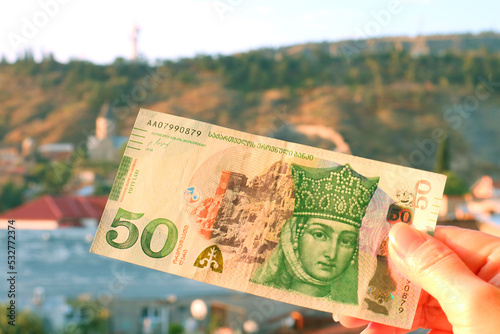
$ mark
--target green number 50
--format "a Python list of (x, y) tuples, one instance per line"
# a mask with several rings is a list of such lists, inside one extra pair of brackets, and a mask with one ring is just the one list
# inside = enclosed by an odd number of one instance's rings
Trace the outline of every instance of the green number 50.
[[(172, 252), (177, 242), (178, 236), (178, 232), (175, 224), (170, 220), (162, 218), (158, 218), (149, 222), (144, 229), (141, 236), (141, 247), (145, 254), (153, 258), (163, 258)], [(139, 231), (136, 225), (129, 221), (121, 219), (135, 220), (140, 219), (145, 213), (133, 213), (123, 209), (119, 208), (117, 213), (110, 227), (116, 227), (123, 226), (127, 228), (129, 232), (126, 240), (120, 243), (114, 241), (118, 236), (118, 232), (115, 230), (111, 230), (106, 233), (106, 240), (112, 247), (120, 249), (127, 249), (133, 246), (137, 242), (139, 235)], [(167, 239), (162, 249), (157, 252), (151, 251), (151, 241), (156, 228), (160, 225), (165, 225), (168, 229)]]

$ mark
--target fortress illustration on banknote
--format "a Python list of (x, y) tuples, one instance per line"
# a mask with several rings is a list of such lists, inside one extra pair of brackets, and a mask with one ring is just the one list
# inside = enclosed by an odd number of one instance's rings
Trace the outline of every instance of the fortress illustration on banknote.
[[(202, 235), (216, 244), (238, 254), (238, 261), (258, 264), (250, 280), (254, 283), (279, 289), (293, 291), (310, 296), (324, 298), (340, 303), (358, 305), (358, 273), (359, 233), (366, 210), (377, 188), (379, 177), (365, 177), (356, 172), (349, 164), (326, 168), (305, 167), (297, 164), (277, 161), (266, 172), (251, 179), (242, 173), (222, 171), (219, 183), (214, 196), (206, 198), (191, 211)], [(365, 308), (380, 314), (388, 314), (386, 304), (390, 301), (395, 285), (390, 275), (385, 256), (377, 256), (379, 266), (363, 301)], [(252, 226), (253, 235), (240, 232), (243, 226)]]

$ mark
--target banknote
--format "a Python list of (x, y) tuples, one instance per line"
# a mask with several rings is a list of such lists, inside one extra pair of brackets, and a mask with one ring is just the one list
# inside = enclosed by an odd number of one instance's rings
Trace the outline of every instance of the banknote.
[(442, 175), (264, 137), (233, 130), (186, 118), (141, 109), (131, 133), (90, 252), (207, 283), (318, 310), (347, 315), (405, 328), (411, 327), (420, 293), (419, 287), (396, 271), (388, 258), (387, 236), (392, 224), (402, 222), (431, 234), (435, 227), (446, 178)]

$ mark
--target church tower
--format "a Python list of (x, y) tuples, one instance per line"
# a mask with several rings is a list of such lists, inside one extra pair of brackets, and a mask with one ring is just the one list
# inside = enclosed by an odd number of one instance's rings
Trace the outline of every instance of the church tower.
[(102, 107), (96, 120), (96, 131), (95, 136), (89, 136), (87, 140), (87, 147), (89, 158), (95, 161), (118, 161), (121, 157), (121, 153), (128, 139), (128, 136), (116, 136), (117, 125), (112, 109), (109, 103), (105, 103)]
[(116, 124), (112, 113), (111, 108), (109, 103), (105, 103), (101, 108), (100, 112), (96, 120), (96, 137), (101, 140), (114, 136), (114, 132), (116, 128)]

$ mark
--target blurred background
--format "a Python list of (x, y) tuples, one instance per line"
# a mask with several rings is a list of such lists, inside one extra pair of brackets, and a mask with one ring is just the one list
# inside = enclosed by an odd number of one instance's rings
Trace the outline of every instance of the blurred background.
[[(0, 317), (0, 333), (225, 333), (360, 333), (362, 329), (348, 330), (333, 322), (330, 315), (212, 286), (91, 254), (88, 250), (107, 199), (127, 139), (140, 107), (196, 119), (256, 134), (264, 135), (396, 164), (448, 174), (448, 181), (438, 223), (459, 226), (500, 235), (500, 3), (492, 0), (462, 1), (423, 0), (357, 1), (254, 0), (112, 1), (33, 0), (0, 3), (0, 229), (1, 245), (7, 244), (7, 220), (16, 219), (17, 326), (8, 326), (6, 317)], [(9, 301), (3, 282), (0, 299), (2, 309)], [(7, 258), (6, 247), (0, 248), (0, 258)]]

